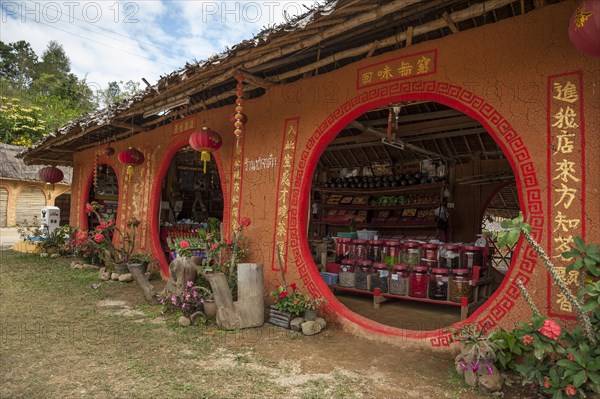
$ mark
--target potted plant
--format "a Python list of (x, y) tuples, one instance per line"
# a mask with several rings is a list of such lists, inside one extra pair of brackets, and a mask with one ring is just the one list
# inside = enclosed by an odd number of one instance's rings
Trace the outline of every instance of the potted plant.
[(139, 264), (143, 273), (146, 273), (148, 269), (148, 266), (153, 259), (148, 253), (143, 252), (140, 252), (133, 254), (129, 260), (128, 265), (135, 264)]

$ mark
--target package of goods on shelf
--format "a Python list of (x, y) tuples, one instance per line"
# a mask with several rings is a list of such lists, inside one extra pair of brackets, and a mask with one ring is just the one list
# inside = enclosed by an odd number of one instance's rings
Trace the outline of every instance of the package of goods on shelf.
[(320, 273), (323, 279), (328, 286), (335, 285), (337, 285), (338, 281), (338, 274), (331, 273), (327, 272), (322, 272)]
[(401, 218), (404, 220), (411, 220), (415, 218), (417, 214), (418, 210), (415, 208), (407, 208), (403, 210), (402, 209)]
[(353, 205), (366, 205), (368, 202), (368, 196), (355, 196), (352, 202)]
[(358, 237), (356, 232), (338, 232), (337, 235), (337, 237), (344, 238), (357, 239)]
[(339, 203), (342, 198), (342, 195), (330, 195), (327, 200), (327, 204), (334, 205), (340, 204)]
[(346, 205), (351, 204), (354, 198), (355, 197), (349, 196), (345, 196), (340, 200), (339, 204)]

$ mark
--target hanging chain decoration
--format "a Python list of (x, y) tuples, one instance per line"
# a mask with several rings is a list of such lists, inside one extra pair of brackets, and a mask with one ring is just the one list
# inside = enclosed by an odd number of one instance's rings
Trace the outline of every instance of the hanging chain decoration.
[(94, 175), (93, 182), (94, 188), (97, 188), (98, 186), (98, 153), (96, 152), (94, 156)]
[(242, 114), (243, 108), (243, 100), (244, 78), (240, 73), (236, 77), (237, 81), (236, 90), (237, 88), (236, 94), (237, 98), (236, 101), (236, 105), (235, 109), (236, 113), (234, 117), (235, 118), (234, 127), (234, 133), (236, 137), (236, 148), (239, 144), (239, 138), (242, 133), (243, 121), (244, 115)]
[(393, 111), (391, 107), (390, 106), (388, 118), (387, 132), (387, 139), (391, 140), (392, 138), (393, 140), (392, 127), (393, 115)]

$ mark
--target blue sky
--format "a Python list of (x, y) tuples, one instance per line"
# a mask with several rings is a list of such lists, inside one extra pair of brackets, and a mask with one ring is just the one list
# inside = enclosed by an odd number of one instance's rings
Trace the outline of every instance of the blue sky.
[(71, 61), (71, 70), (81, 78), (85, 77), (90, 85), (104, 88), (109, 81), (124, 81), (133, 80), (141, 83), (142, 76), (152, 84), (161, 76), (183, 67), (186, 62), (201, 61), (234, 45), (245, 39), (250, 39), (265, 27), (284, 22), (288, 18), (305, 12), (307, 7), (315, 7), (315, 0), (285, 1), (215, 1), (186, 0), (182, 1), (150, 0), (125, 1), (115, 0), (79, 1), (69, 0), (59, 1), (1, 0), (0, 40), (7, 42), (22, 40), (29, 41), (35, 51), (40, 57), (50, 40), (55, 40), (62, 44)]

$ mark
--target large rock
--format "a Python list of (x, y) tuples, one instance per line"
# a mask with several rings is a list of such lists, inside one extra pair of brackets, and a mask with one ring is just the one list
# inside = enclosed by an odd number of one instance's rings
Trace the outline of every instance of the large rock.
[(303, 334), (309, 336), (317, 334), (322, 330), (321, 325), (314, 321), (306, 321), (301, 325), (302, 331)]
[(307, 321), (315, 321), (317, 317), (316, 310), (312, 309), (307, 309), (304, 314), (304, 320)]
[(299, 331), (303, 328), (301, 326), (304, 322), (304, 318), (302, 317), (295, 317), (297, 318), (292, 319), (290, 323), (290, 328), (294, 331)]
[(181, 316), (178, 320), (179, 325), (183, 327), (187, 327), (191, 325), (191, 320), (188, 318), (184, 316)]
[(478, 377), (477, 373), (472, 371), (469, 367), (465, 372), (464, 370), (464, 376), (466, 384), (473, 387), (477, 387)]
[(106, 272), (102, 272), (104, 273), (101, 273), (100, 278), (101, 281), (108, 281), (112, 278), (111, 277), (110, 273)]
[(488, 374), (487, 367), (480, 367), (479, 373), (479, 388), (486, 392), (496, 392), (502, 390), (502, 380), (501, 375), (498, 369), (493, 365), (491, 365), (492, 374)]
[(130, 273), (125, 273), (127, 274), (123, 274), (119, 275), (118, 280), (120, 282), (131, 282), (134, 280), (132, 274)]
[(58, 253), (54, 253), (50, 255), (50, 258), (56, 258), (60, 257), (60, 254)]
[(321, 326), (321, 330), (325, 329), (327, 323), (325, 319), (320, 317), (317, 317), (315, 320), (315, 322), (319, 324)]
[(116, 281), (120, 280), (119, 279), (119, 275), (120, 276), (118, 273), (114, 272), (112, 272), (111, 276), (111, 280)]

